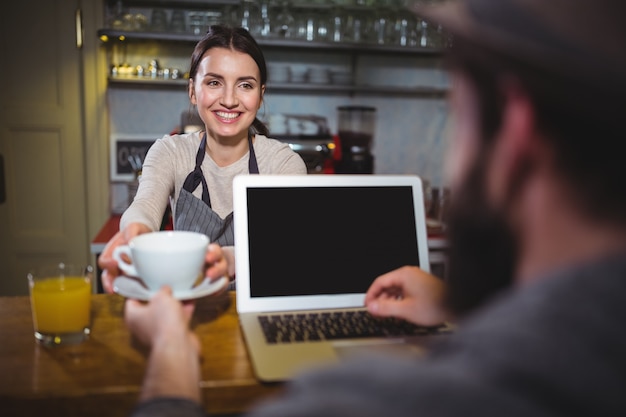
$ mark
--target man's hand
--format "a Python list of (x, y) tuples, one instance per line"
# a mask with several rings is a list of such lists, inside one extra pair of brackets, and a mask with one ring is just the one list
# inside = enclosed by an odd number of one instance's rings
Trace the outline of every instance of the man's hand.
[(428, 326), (442, 324), (448, 317), (443, 305), (446, 288), (445, 283), (440, 279), (416, 267), (410, 266), (405, 266), (378, 277), (372, 284), (368, 290), (365, 300), (366, 307), (371, 314), (376, 316), (393, 317), (404, 319), (419, 325)]
[(143, 385), (141, 399), (146, 400), (158, 397), (174, 397), (187, 398), (199, 403), (200, 399), (199, 381), (200, 377), (199, 357), (200, 353), (200, 344), (198, 338), (189, 328), (189, 323), (193, 313), (194, 303), (181, 303), (172, 296), (171, 287), (165, 286), (155, 294), (148, 304), (135, 300), (127, 299), (125, 306), (125, 322), (131, 333), (140, 342), (150, 348), (148, 367)]

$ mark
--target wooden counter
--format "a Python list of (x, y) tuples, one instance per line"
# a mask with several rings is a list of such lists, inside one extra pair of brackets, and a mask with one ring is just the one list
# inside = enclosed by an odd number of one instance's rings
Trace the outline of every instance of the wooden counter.
[[(92, 333), (88, 340), (79, 345), (48, 348), (38, 345), (33, 337), (33, 326), (28, 297), (0, 297), (0, 333), (3, 337), (0, 346), (0, 416), (126, 416), (135, 404), (139, 393), (145, 369), (146, 359), (143, 353), (132, 341), (123, 321), (124, 300), (120, 295), (98, 294), (93, 296), (92, 309)], [(261, 383), (254, 377), (239, 328), (234, 292), (228, 292), (223, 295), (198, 299), (191, 326), (200, 338), (202, 349), (202, 377), (201, 386), (205, 408), (211, 414), (241, 413), (257, 400), (277, 392), (281, 386)]]

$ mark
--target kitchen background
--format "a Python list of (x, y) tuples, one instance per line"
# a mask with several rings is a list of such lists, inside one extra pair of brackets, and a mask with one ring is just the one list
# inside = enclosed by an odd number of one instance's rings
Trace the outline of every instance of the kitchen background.
[[(5, 2), (0, 20), (0, 55), (0, 136), (0, 277), (0, 295), (28, 294), (25, 273), (35, 266), (55, 262), (96, 264), (93, 241), (114, 214), (125, 209), (133, 183), (127, 155), (115, 148), (126, 138), (143, 150), (154, 140), (181, 127), (181, 113), (190, 110), (184, 76), (193, 47), (214, 15), (213, 7), (227, 7), (231, 10), (269, 6), (270, 16), (281, 24), (267, 27), (265, 19), (255, 33), (270, 66), (268, 89), (260, 116), (272, 127), (281, 114), (314, 115), (325, 120), (332, 135), (337, 133), (338, 106), (350, 105), (371, 106), (377, 110), (373, 140), (374, 172), (378, 174), (418, 174), (436, 187), (445, 187), (442, 164), (448, 121), (445, 96), (449, 85), (441, 69), (442, 33), (407, 14), (402, 0), (321, 0), (304, 2), (227, 0), (32, 0)], [(175, 15), (182, 16), (182, 26), (173, 25)], [(142, 76), (134, 74), (141, 65)], [(158, 68), (149, 65), (156, 59)]]
[[(126, 7), (124, 2), (106, 3), (105, 29), (99, 31), (111, 69), (107, 97), (111, 138), (138, 137), (155, 138), (180, 130), (182, 112), (193, 111), (189, 103), (184, 75), (189, 65), (189, 58), (198, 35), (212, 22), (223, 22), (247, 26), (262, 46), (267, 60), (269, 83), (259, 117), (269, 125), (271, 132), (276, 130), (271, 121), (281, 114), (315, 115), (325, 119), (331, 134), (338, 133), (337, 107), (348, 105), (370, 106), (375, 108), (375, 131), (371, 151), (374, 157), (374, 174), (418, 174), (434, 187), (444, 187), (443, 157), (448, 124), (446, 94), (448, 83), (438, 51), (445, 46), (443, 37), (437, 33), (431, 36), (425, 23), (413, 18), (406, 10), (404, 2), (370, 1), (333, 2), (227, 1), (205, 2), (202, 8), (188, 2), (155, 2), (160, 7), (142, 7), (141, 1), (127, 1), (132, 7)], [(121, 213), (128, 203), (128, 184), (111, 176), (111, 211)], [(132, 32), (152, 32), (155, 24), (166, 33), (159, 39), (133, 39)], [(282, 12), (291, 15), (288, 25), (275, 23)], [(354, 21), (359, 15), (365, 26), (355, 34)], [(405, 37), (399, 35), (400, 22), (410, 25)], [(204, 16), (205, 20), (197, 28), (196, 15)], [(118, 39), (120, 33), (129, 34), (123, 42)], [(314, 31), (307, 34), (307, 18)], [(341, 27), (337, 29), (332, 24), (339, 19)], [(112, 139), (112, 155), (116, 152)], [(172, 21), (182, 19), (180, 24)]]

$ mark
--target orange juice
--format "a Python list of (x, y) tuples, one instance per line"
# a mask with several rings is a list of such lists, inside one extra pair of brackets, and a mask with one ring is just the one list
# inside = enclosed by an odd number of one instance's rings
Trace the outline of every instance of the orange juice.
[(77, 276), (66, 276), (57, 278), (48, 278), (37, 280), (31, 290), (31, 299), (35, 328), (38, 332), (59, 334), (64, 333), (82, 332), (84, 328), (89, 327), (90, 317), (90, 308), (91, 286), (88, 278)]

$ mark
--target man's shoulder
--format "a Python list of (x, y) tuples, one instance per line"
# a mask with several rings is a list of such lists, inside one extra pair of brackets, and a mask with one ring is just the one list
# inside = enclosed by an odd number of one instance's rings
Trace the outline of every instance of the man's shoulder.
[[(626, 359), (622, 358), (623, 354), (610, 354), (626, 351), (626, 330), (623, 325), (626, 320), (626, 257), (618, 254), (587, 262), (565, 266), (524, 287), (503, 292), (482, 308), (458, 323), (458, 330), (433, 356), (472, 370), (491, 379), (509, 381), (513, 384), (523, 381), (534, 381), (548, 389), (558, 390), (574, 397), (585, 392), (585, 388), (591, 379), (606, 388), (603, 394), (590, 394), (586, 402), (579, 398), (580, 407), (588, 406), (602, 395), (606, 405), (626, 407), (615, 393), (626, 390)], [(566, 406), (557, 402), (554, 406)]]
[(531, 283), (508, 289), (496, 295), (493, 299), (464, 320), (461, 326), (473, 331), (504, 332), (532, 328), (535, 335), (544, 330), (550, 332), (566, 324), (571, 326), (572, 334), (578, 334), (578, 327), (575, 322), (583, 323), (598, 320), (617, 323), (626, 320), (626, 304), (623, 300), (626, 293), (626, 255), (614, 254), (589, 261), (563, 266), (543, 275)]

